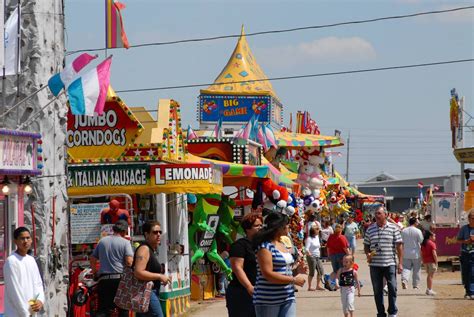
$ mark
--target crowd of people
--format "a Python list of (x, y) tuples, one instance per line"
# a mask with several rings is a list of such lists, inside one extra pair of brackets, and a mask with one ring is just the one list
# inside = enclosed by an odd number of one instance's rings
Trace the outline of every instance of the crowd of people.
[[(341, 305), (345, 317), (353, 316), (355, 309), (355, 294), (361, 295), (361, 287), (354, 255), (357, 237), (363, 237), (364, 252), (370, 269), (370, 277), (378, 316), (397, 316), (397, 274), (401, 274), (402, 289), (407, 289), (410, 281), (414, 290), (420, 287), (420, 272), (423, 264), (427, 274), (427, 295), (437, 295), (433, 288), (433, 279), (438, 263), (433, 225), (427, 216), (421, 223), (415, 215), (410, 215), (406, 227), (403, 219), (393, 220), (383, 206), (376, 210), (368, 226), (362, 221), (358, 226), (350, 214), (344, 223), (323, 219), (322, 224), (316, 219), (311, 218), (305, 241), (306, 260), (309, 268), (307, 283), (308, 291), (324, 291), (326, 282), (322, 258), (329, 258), (332, 270), (329, 279), (336, 281), (336, 289), (340, 289)], [(296, 317), (296, 305), (295, 286), (303, 287), (307, 279), (293, 270), (296, 256), (289, 237), (289, 218), (280, 212), (271, 212), (263, 218), (261, 213), (251, 213), (244, 216), (241, 223), (246, 235), (232, 244), (229, 254), (233, 277), (226, 290), (226, 304), (229, 316), (284, 317)], [(120, 219), (113, 225), (113, 235), (101, 238), (91, 257), (92, 269), (98, 279), (99, 309), (97, 316), (109, 316), (113, 310), (120, 316), (128, 316), (128, 311), (117, 308), (113, 301), (124, 267), (131, 266), (136, 277), (140, 280), (153, 282), (149, 311), (136, 316), (163, 316), (159, 299), (160, 286), (170, 283), (170, 278), (162, 272), (162, 266), (158, 261), (157, 250), (161, 240), (161, 224), (155, 221), (148, 222), (143, 225), (145, 241), (134, 252), (125, 236), (128, 231), (128, 221)], [(32, 242), (31, 232), (26, 227), (19, 227), (12, 233), (17, 250), (7, 258), (4, 268), (5, 284), (5, 316), (26, 316), (41, 311), (46, 299), (39, 270), (34, 258), (29, 254)], [(460, 228), (457, 239), (461, 246), (461, 266), (462, 280), (468, 299), (474, 299), (473, 267), (474, 251), (474, 210), (468, 213), (468, 223)], [(384, 305), (384, 291), (388, 297), (388, 310)]]
[[(331, 280), (335, 282), (335, 289), (339, 289), (344, 317), (353, 316), (355, 311), (355, 295), (360, 296), (362, 284), (359, 280), (354, 254), (358, 239), (363, 237), (364, 252), (369, 266), (377, 316), (397, 317), (397, 275), (401, 275), (402, 288), (407, 290), (410, 279), (414, 290), (420, 289), (421, 267), (425, 266), (427, 287), (425, 294), (431, 296), (437, 295), (433, 288), (433, 278), (438, 266), (438, 259), (436, 249), (434, 227), (429, 214), (420, 222), (416, 214), (411, 214), (405, 219), (403, 215), (393, 216), (382, 206), (375, 211), (373, 218), (367, 218), (357, 224), (351, 214), (345, 219), (322, 219), (322, 224), (313, 216), (307, 218), (305, 229), (305, 258), (308, 266), (307, 291), (325, 291), (325, 287)], [(292, 269), (295, 258), (283, 242), (288, 236), (288, 218), (280, 213), (271, 213), (263, 219), (260, 214), (252, 213), (243, 217), (242, 224), (248, 236), (235, 242), (231, 247), (230, 258), (235, 279), (230, 283), (227, 295), (227, 307), (229, 316), (250, 316), (263, 317), (268, 316), (291, 317), (296, 315), (295, 285), (302, 287), (306, 280), (300, 275), (295, 275)], [(465, 258), (474, 243), (474, 210), (469, 215), (469, 224), (463, 226), (459, 232), (458, 240), (461, 244)], [(466, 289), (466, 298), (474, 299), (471, 287), (472, 278), (468, 270), (472, 270), (472, 263), (465, 259), (462, 272), (463, 282)], [(325, 274), (321, 259), (327, 259), (331, 262), (332, 274)], [(388, 299), (388, 308), (384, 304), (384, 292)]]

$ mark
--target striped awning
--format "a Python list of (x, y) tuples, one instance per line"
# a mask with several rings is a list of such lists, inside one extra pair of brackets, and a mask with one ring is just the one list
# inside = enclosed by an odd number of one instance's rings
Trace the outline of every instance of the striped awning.
[(224, 186), (251, 186), (255, 178), (269, 178), (277, 183), (279, 182), (278, 175), (274, 174), (270, 167), (265, 165), (248, 165), (240, 164), (229, 162), (203, 158), (188, 153), (186, 157), (186, 162), (211, 163), (215, 165), (220, 166), (223, 174), (224, 182)]
[(278, 147), (284, 147), (293, 149), (305, 147), (335, 147), (344, 145), (342, 141), (339, 137), (333, 136), (314, 135), (288, 132), (280, 132), (276, 131), (274, 132)]

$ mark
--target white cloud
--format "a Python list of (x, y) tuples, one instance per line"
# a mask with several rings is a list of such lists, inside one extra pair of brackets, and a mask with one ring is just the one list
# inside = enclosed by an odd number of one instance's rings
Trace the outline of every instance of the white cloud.
[(329, 62), (349, 62), (373, 60), (376, 56), (376, 52), (372, 44), (368, 41), (359, 37), (342, 38), (334, 37), (327, 37), (308, 42), (304, 42), (294, 46), (274, 47), (257, 50), (257, 58), (260, 63), (275, 67), (288, 67), (303, 64)]

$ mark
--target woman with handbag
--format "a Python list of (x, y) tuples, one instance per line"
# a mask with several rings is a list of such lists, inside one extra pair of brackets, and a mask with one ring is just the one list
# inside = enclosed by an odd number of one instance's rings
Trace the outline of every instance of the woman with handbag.
[(301, 276), (292, 277), (291, 266), (294, 261), (292, 254), (288, 251), (286, 247), (280, 240), (281, 236), (288, 235), (289, 225), (287, 216), (278, 212), (271, 212), (265, 219), (263, 229), (256, 233), (252, 241), (255, 249), (257, 250), (257, 278), (253, 296), (253, 300), (255, 307), (257, 317), (264, 317), (268, 316), (281, 317), (296, 317), (296, 305), (294, 291), (294, 285), (303, 286), (305, 282), (304, 278)]
[(170, 278), (162, 273), (161, 264), (159, 263), (156, 251), (161, 241), (161, 224), (157, 221), (148, 221), (142, 227), (145, 238), (145, 242), (138, 247), (135, 252), (134, 274), (137, 279), (145, 281), (153, 281), (154, 285), (151, 294), (148, 313), (137, 313), (136, 317), (164, 317), (159, 299), (160, 283), (166, 284), (170, 283)]

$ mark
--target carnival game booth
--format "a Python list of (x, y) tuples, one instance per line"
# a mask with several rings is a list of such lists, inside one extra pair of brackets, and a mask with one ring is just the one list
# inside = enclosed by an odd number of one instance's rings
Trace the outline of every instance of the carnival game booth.
[[(34, 219), (34, 206), (28, 201), (28, 195), (32, 193), (31, 181), (35, 181), (35, 176), (41, 175), (42, 163), (42, 143), (40, 134), (13, 130), (0, 129), (0, 237), (0, 316), (3, 316), (4, 308), (4, 283), (3, 266), (8, 256), (14, 251), (12, 235), (15, 228), (24, 225), (25, 211), (31, 211)], [(35, 256), (36, 254), (36, 244), (35, 225), (33, 219), (32, 224), (33, 250)]]
[[(277, 189), (278, 175), (273, 174), (269, 166), (261, 165), (248, 165), (204, 158), (188, 154), (188, 161), (220, 166), (223, 174), (224, 191), (222, 195), (197, 195), (197, 200), (193, 207), (192, 221), (190, 225), (190, 244), (195, 246), (191, 261), (193, 272), (191, 298), (196, 300), (213, 298), (217, 293), (216, 284), (219, 278), (223, 278), (231, 273), (229, 265), (225, 263), (225, 259), (221, 257), (222, 251), (227, 251), (235, 239), (244, 235), (243, 231), (240, 227), (239, 221), (244, 211), (251, 208), (247, 205), (252, 202), (255, 189), (258, 183), (273, 184)], [(214, 229), (215, 233), (201, 229), (206, 225)]]
[(258, 64), (248, 44), (243, 27), (242, 26), (241, 35), (227, 63), (212, 85), (205, 89), (200, 91), (198, 106), (198, 117), (201, 130), (212, 131), (216, 123), (221, 122), (224, 136), (228, 135), (233, 136), (232, 130), (237, 131), (241, 126), (249, 121), (253, 116), (257, 116), (260, 123), (270, 124), (275, 128), (279, 130), (282, 124), (282, 105), (274, 91), (270, 82)]
[[(463, 213), (463, 205), (462, 197), (457, 193), (430, 192), (426, 199), (427, 203), (426, 208), (427, 214), (431, 215), (434, 226), (433, 231), (436, 235), (437, 254), (441, 257), (440, 262), (445, 259), (459, 256), (459, 245), (457, 241), (457, 236), (461, 224)], [(474, 184), (470, 184), (468, 192), (464, 193), (469, 196), (471, 190), (474, 189)]]
[(70, 205), (71, 261), (72, 265), (85, 265), (94, 245), (107, 230), (101, 223), (101, 211), (108, 207), (109, 200), (114, 199), (120, 201), (120, 208), (128, 211), (131, 219), (131, 239), (134, 244), (143, 240), (141, 225), (148, 220), (159, 220), (163, 229), (162, 242), (159, 248), (159, 259), (163, 266), (163, 271), (171, 277), (172, 283), (161, 289), (160, 298), (165, 316), (177, 316), (189, 309), (190, 289), (191, 281), (189, 263), (187, 194), (222, 193), (222, 175), (220, 167), (212, 164), (190, 163), (186, 161), (186, 145), (182, 135), (179, 104), (172, 100), (159, 100), (157, 121), (144, 108), (130, 108), (110, 89), (103, 115), (92, 117), (68, 115), (68, 152), (69, 156), (68, 175), (68, 193), (70, 197)]

